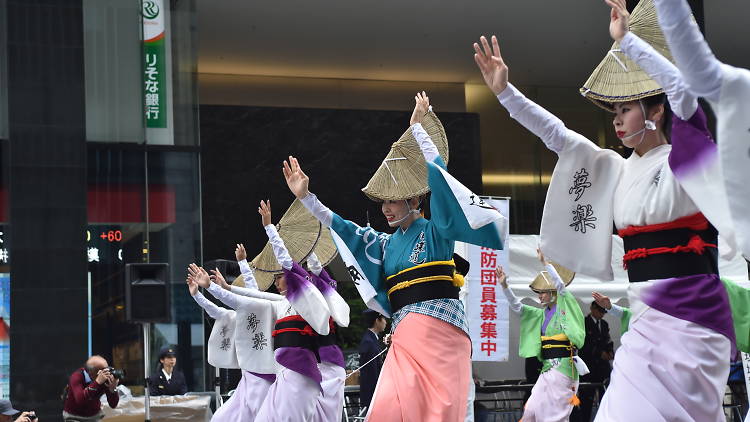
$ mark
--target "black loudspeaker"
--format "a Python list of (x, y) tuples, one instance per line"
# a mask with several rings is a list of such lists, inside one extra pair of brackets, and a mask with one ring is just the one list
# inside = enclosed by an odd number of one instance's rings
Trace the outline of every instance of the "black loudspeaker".
[(126, 321), (131, 322), (154, 322), (167, 323), (171, 321), (169, 273), (169, 265), (165, 263), (133, 263), (125, 265), (126, 281)]

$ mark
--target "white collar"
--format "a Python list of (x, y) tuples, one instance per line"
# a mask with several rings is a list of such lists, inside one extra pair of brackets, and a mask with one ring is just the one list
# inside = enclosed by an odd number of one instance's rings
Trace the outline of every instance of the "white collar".
[(84, 380), (86, 384), (90, 384), (92, 381), (92, 380), (86, 369), (83, 369)]
[(168, 374), (162, 367), (162, 372), (165, 376), (167, 380), (167, 381), (171, 381), (172, 376), (174, 374), (174, 368), (171, 376), (170, 374)]

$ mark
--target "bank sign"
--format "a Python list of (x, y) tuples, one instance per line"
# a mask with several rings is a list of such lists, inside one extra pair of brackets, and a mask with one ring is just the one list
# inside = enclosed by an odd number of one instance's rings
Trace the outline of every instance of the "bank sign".
[(163, 0), (142, 0), (142, 12), (144, 43), (143, 51), (144, 55), (144, 100), (146, 128), (167, 128), (167, 101), (165, 35), (165, 13)]

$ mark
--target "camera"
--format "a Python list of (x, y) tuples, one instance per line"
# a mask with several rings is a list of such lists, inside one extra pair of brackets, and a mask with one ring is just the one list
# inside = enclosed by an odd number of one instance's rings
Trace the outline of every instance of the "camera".
[(34, 414), (30, 414), (26, 416), (29, 420), (33, 421), (37, 419), (37, 416)]
[(108, 372), (116, 379), (121, 380), (125, 377), (125, 371), (121, 369), (117, 369), (113, 367), (107, 367)]

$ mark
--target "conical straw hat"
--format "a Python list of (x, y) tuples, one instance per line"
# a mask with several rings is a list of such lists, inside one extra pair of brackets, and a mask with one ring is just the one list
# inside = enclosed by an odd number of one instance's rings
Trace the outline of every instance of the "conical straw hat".
[(327, 266), (335, 258), (338, 253), (329, 228), (321, 226), (321, 232), (318, 240), (315, 245), (313, 251), (323, 267)]
[[(391, 200), (403, 200), (412, 198), (429, 193), (426, 162), (419, 146), (412, 133), (410, 127), (391, 147), (390, 152), (367, 184), (362, 190), (367, 196), (376, 201)], [(434, 112), (430, 111), (425, 116), (422, 125), (436, 146), (440, 155), (447, 165), (449, 157), (447, 137), (444, 128)]]
[[(580, 93), (600, 107), (613, 112), (612, 103), (636, 100), (663, 93), (663, 89), (644, 71), (621, 51), (620, 42), (615, 42), (580, 90)], [(652, 0), (641, 0), (630, 15), (630, 31), (648, 43), (667, 59), (673, 60), (663, 33), (658, 22), (656, 10)]]
[(246, 287), (244, 276), (241, 274), (233, 280), (231, 284), (232, 286), (241, 287)]
[[(556, 288), (549, 273), (546, 271), (541, 271), (529, 286), (533, 291), (538, 293), (556, 291)], [(553, 266), (566, 286), (568, 286), (573, 280), (576, 273), (556, 263), (552, 263)]]
[[(311, 252), (318, 241), (323, 227), (296, 198), (289, 208), (282, 217), (277, 225), (277, 230), (291, 257), (296, 262), (303, 262)], [(260, 253), (252, 260), (251, 264), (255, 269), (255, 277), (260, 289), (265, 291), (272, 284), (275, 275), (284, 272), (277, 260), (269, 241)]]

